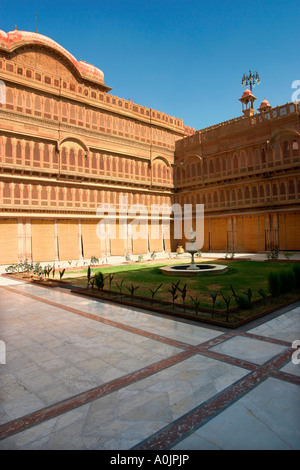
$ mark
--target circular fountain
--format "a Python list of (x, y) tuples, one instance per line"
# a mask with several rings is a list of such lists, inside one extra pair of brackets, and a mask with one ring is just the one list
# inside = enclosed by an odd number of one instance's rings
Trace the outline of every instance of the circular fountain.
[(178, 276), (178, 275), (185, 276), (199, 276), (203, 275), (208, 274), (218, 275), (227, 272), (228, 268), (227, 266), (215, 264), (206, 264), (202, 263), (200, 264), (196, 264), (194, 258), (195, 254), (199, 251), (195, 247), (195, 234), (191, 228), (190, 235), (191, 233), (190, 243), (192, 244), (190, 249), (186, 250), (191, 256), (191, 264), (178, 264), (170, 266), (165, 266), (159, 268), (162, 273), (169, 275)]

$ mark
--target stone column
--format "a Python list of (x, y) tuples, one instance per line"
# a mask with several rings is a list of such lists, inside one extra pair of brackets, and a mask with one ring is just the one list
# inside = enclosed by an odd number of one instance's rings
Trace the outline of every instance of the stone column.
[(55, 255), (55, 261), (59, 261), (59, 248), (58, 231), (58, 223), (56, 218), (54, 221), (54, 239), (55, 247), (54, 245)]
[(32, 226), (31, 219), (25, 219), (25, 259), (27, 259), (30, 263), (32, 260)]
[(24, 231), (23, 220), (22, 218), (18, 218), (17, 221), (17, 235), (18, 255), (18, 261), (24, 261), (25, 259), (25, 253), (24, 246), (25, 248), (24, 235)]
[(82, 226), (81, 219), (79, 219), (78, 222), (78, 252), (79, 254), (78, 259), (81, 260), (83, 259), (82, 252)]

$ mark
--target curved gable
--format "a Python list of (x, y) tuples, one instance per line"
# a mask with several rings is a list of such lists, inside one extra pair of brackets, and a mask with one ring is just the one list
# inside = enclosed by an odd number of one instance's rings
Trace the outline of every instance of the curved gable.
[[(76, 76), (80, 77), (81, 79), (91, 81), (101, 86), (107, 91), (111, 89), (104, 84), (104, 73), (96, 67), (83, 61), (77, 61), (77, 59), (60, 45), (53, 40), (47, 37), (37, 33), (16, 30), (8, 33), (0, 30), (0, 50), (15, 54), (14, 55), (27, 53), (32, 55), (37, 54), (50, 55), (55, 53), (56, 57), (60, 57), (60, 62), (64, 63), (66, 68), (67, 69)], [(35, 66), (39, 68), (37, 63)]]

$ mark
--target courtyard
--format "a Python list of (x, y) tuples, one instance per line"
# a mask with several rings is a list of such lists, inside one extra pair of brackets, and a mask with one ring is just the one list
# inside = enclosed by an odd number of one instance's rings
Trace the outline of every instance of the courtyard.
[(300, 449), (300, 432), (298, 422), (300, 407), (300, 377), (299, 356), (293, 342), (300, 339), (300, 301), (233, 330), (170, 317), (80, 296), (60, 287), (52, 289), (0, 276), (1, 339), (6, 345), (6, 363), (0, 365), (1, 382), (0, 449), (65, 450), (169, 450), (175, 452), (185, 450), (259, 450)]

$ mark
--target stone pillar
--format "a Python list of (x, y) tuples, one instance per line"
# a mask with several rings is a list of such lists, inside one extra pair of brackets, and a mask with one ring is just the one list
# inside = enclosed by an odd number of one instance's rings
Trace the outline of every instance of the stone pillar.
[(79, 254), (78, 259), (81, 260), (83, 259), (82, 252), (82, 226), (81, 219), (79, 219), (78, 222), (78, 252)]
[(272, 215), (271, 213), (272, 227), (272, 248), (274, 248), (274, 249), (279, 247), (279, 238), (278, 219), (278, 215), (277, 213), (273, 213)]
[(265, 238), (266, 242), (265, 247), (266, 251), (270, 250), (271, 248), (271, 229), (270, 218), (270, 214), (266, 214), (265, 217)]
[(59, 248), (58, 231), (58, 223), (56, 218), (54, 221), (54, 239), (55, 247), (54, 245), (55, 255), (55, 261), (59, 261)]
[(25, 259), (27, 259), (30, 263), (32, 260), (32, 226), (31, 219), (25, 219)]
[(24, 238), (25, 240), (24, 233), (23, 219), (18, 217), (17, 221), (17, 236), (18, 256), (18, 261), (24, 261), (25, 259), (25, 251), (24, 249), (25, 245)]

